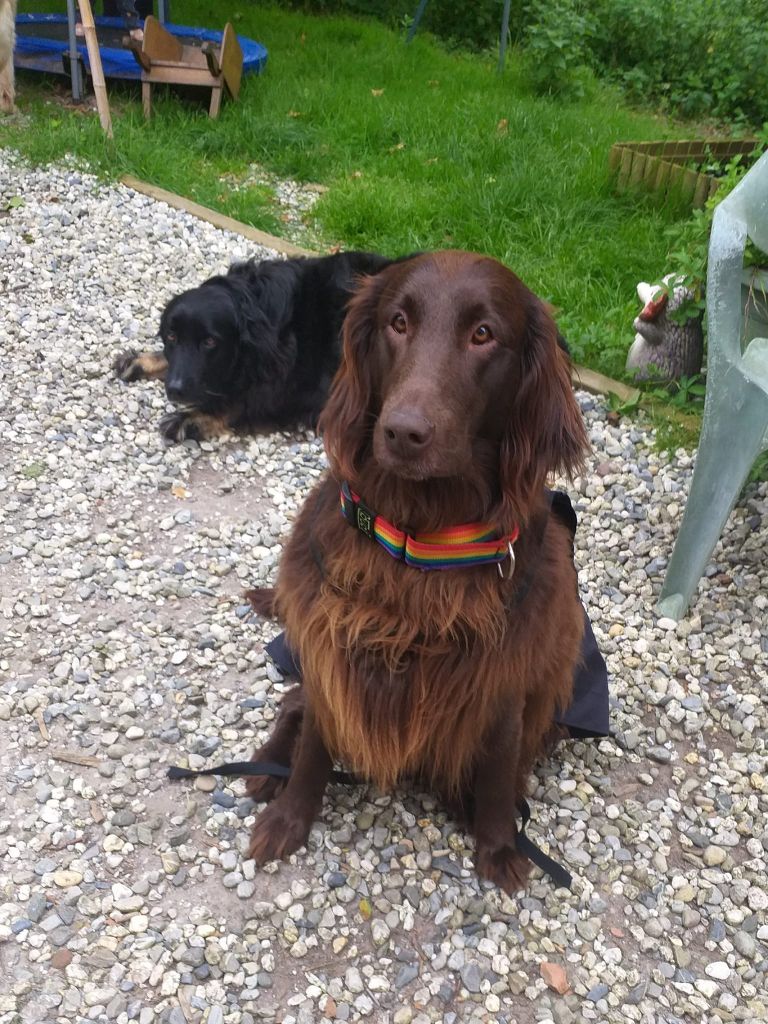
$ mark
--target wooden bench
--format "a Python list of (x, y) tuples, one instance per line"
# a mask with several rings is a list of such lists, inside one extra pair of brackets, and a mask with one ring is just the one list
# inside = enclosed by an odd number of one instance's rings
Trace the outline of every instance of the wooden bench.
[(141, 68), (142, 95), (145, 118), (151, 117), (151, 86), (157, 83), (198, 86), (211, 89), (209, 116), (214, 119), (218, 116), (224, 89), (234, 99), (238, 97), (242, 75), (243, 55), (235, 32), (230, 22), (225, 25), (221, 43), (206, 42), (200, 47), (184, 44), (165, 29), (155, 17), (149, 16), (145, 19), (143, 39), (140, 45), (136, 40), (131, 48)]

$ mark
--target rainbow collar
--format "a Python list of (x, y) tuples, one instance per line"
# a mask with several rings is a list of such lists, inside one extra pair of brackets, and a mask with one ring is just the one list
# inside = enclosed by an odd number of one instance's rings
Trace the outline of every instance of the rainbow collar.
[(340, 495), (341, 511), (350, 524), (370, 539), (376, 541), (393, 557), (422, 570), (447, 569), (489, 564), (496, 564), (502, 577), (501, 562), (510, 558), (509, 577), (513, 574), (515, 559), (513, 545), (519, 536), (519, 529), (501, 537), (495, 536), (495, 530), (487, 524), (467, 524), (413, 537), (398, 529), (366, 506), (345, 481), (341, 486)]

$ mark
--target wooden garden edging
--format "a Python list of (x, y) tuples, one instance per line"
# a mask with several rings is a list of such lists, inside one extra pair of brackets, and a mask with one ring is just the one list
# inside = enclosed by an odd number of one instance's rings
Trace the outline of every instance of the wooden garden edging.
[(622, 191), (632, 187), (641, 187), (654, 193), (661, 202), (673, 197), (695, 208), (703, 207), (707, 199), (716, 189), (720, 179), (693, 168), (711, 160), (725, 162), (738, 155), (748, 156), (754, 149), (757, 142), (753, 139), (735, 140), (719, 139), (658, 142), (628, 142), (613, 144), (609, 157), (609, 167), (616, 176), (617, 189)]

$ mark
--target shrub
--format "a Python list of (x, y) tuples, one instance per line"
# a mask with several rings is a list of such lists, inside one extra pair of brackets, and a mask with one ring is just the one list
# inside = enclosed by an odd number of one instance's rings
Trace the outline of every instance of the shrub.
[(589, 40), (593, 62), (600, 72), (617, 81), (638, 100), (661, 102), (662, 106), (689, 116), (714, 116), (726, 120), (759, 124), (768, 118), (768, 65), (764, 57), (768, 49), (768, 0), (741, 0), (737, 5), (730, 0), (593, 0), (594, 30)]
[(592, 19), (588, 12), (582, 10), (582, 5), (571, 0), (533, 0), (525, 5), (526, 21), (521, 38), (527, 60), (529, 77), (537, 92), (581, 96), (583, 92), (582, 80), (577, 71), (585, 65), (585, 57), (589, 51), (589, 40), (593, 32)]

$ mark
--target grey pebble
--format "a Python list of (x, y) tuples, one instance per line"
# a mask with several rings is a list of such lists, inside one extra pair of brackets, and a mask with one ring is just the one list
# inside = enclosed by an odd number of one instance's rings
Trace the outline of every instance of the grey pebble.
[(399, 969), (395, 979), (395, 988), (400, 989), (408, 985), (418, 977), (419, 973), (419, 968), (417, 964), (407, 964)]
[(588, 991), (586, 998), (591, 1002), (596, 1003), (607, 996), (610, 990), (609, 986), (605, 984), (599, 984)]
[(459, 971), (462, 983), (467, 990), (472, 993), (476, 993), (480, 991), (480, 984), (482, 979), (482, 975), (478, 963), (471, 961), (461, 967)]

